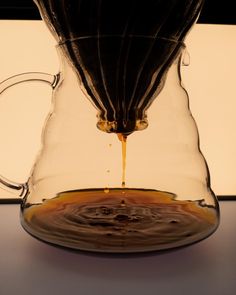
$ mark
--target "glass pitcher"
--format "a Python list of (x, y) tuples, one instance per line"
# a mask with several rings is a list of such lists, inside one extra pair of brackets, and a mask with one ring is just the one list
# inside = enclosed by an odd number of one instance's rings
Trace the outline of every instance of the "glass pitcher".
[[(207, 237), (215, 231), (219, 222), (219, 208), (217, 200), (211, 189), (208, 167), (199, 147), (199, 139), (197, 127), (189, 108), (188, 95), (181, 81), (181, 68), (185, 47), (183, 38), (130, 34), (126, 36), (103, 34), (71, 37), (73, 30), (69, 30), (70, 36), (60, 37), (57, 50), (61, 63), (61, 69), (56, 76), (40, 73), (27, 73), (13, 77), (0, 84), (0, 92), (17, 83), (29, 80), (45, 81), (53, 87), (52, 107), (44, 126), (40, 151), (29, 178), (26, 184), (16, 184), (2, 177), (0, 182), (6, 189), (16, 191), (23, 199), (21, 210), (21, 223), (25, 230), (39, 239), (52, 244), (79, 250), (119, 253), (140, 252), (169, 249), (191, 244)], [(115, 58), (118, 44), (127, 49), (124, 58)], [(44, 15), (54, 32), (60, 22), (54, 24), (48, 15)], [(99, 54), (93, 54), (94, 44), (99, 45)], [(36, 1), (41, 8), (48, 1)], [(90, 5), (99, 1), (89, 1)], [(118, 78), (112, 79), (114, 72)]]

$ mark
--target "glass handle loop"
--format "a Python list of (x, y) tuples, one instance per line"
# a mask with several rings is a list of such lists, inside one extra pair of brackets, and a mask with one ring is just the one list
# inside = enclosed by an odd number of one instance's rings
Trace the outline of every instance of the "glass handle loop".
[[(1, 94), (6, 90), (11, 87), (20, 83), (31, 81), (39, 81), (47, 83), (54, 89), (57, 85), (60, 77), (60, 74), (54, 75), (49, 74), (40, 72), (29, 72), (27, 73), (23, 73), (16, 75), (13, 76), (5, 80), (0, 83), (0, 94)], [(23, 197), (27, 194), (28, 190), (28, 186), (27, 183), (17, 183), (7, 179), (4, 177), (0, 175), (0, 189), (2, 189), (13, 194), (15, 198), (16, 197)]]

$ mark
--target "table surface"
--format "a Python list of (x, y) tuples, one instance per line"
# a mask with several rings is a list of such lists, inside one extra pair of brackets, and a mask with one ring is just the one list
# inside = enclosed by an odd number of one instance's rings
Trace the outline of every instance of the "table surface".
[(221, 201), (220, 205), (221, 209), (221, 222), (217, 231), (209, 238), (194, 245), (169, 252), (135, 255), (98, 255), (87, 253), (70, 251), (52, 246), (39, 241), (27, 234), (21, 227), (19, 220), (19, 205), (0, 204), (0, 291), (0, 295), (16, 294), (33, 295), (50, 294), (63, 295), (67, 294), (94, 295), (120, 295), (133, 294), (138, 295), (197, 294), (231, 295), (235, 294), (236, 284), (236, 201)]

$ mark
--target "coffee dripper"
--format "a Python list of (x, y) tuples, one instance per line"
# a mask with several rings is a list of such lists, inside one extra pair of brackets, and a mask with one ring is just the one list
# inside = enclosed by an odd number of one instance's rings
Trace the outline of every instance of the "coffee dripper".
[[(217, 200), (211, 189), (208, 167), (199, 147), (199, 139), (196, 124), (189, 108), (188, 95), (181, 82), (181, 68), (185, 50), (184, 39), (188, 31), (196, 20), (202, 6), (202, 1), (186, 1), (185, 6), (176, 1), (145, 1), (145, 5), (134, 1), (83, 1), (53, 1), (35, 0), (43, 18), (58, 42), (57, 51), (60, 59), (61, 69), (57, 75), (50, 75), (42, 73), (27, 73), (10, 78), (0, 85), (1, 92), (15, 84), (28, 80), (39, 80), (50, 84), (53, 89), (52, 108), (43, 128), (42, 145), (27, 184), (16, 184), (2, 178), (0, 183), (9, 190), (18, 191), (23, 198), (21, 209), (21, 223), (25, 230), (35, 237), (52, 244), (75, 249), (100, 252), (140, 252), (169, 249), (191, 244), (207, 237), (216, 230), (219, 220), (219, 208)], [(144, 19), (147, 23), (140, 23), (140, 16), (147, 13)], [(117, 11), (123, 12), (121, 20), (117, 15)], [(153, 13), (159, 7), (160, 15)]]

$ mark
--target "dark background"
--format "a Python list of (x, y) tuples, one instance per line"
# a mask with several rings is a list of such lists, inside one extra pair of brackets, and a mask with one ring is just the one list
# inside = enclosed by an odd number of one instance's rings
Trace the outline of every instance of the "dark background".
[[(221, 24), (236, 24), (236, 11), (234, 8), (236, 1), (234, 0), (205, 0), (205, 4), (198, 20), (198, 23)], [(41, 18), (37, 10), (36, 6), (33, 2), (33, 0), (0, 0), (0, 19), (23, 19), (36, 20)]]

